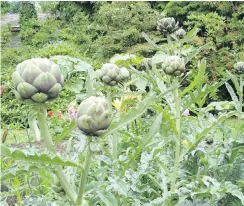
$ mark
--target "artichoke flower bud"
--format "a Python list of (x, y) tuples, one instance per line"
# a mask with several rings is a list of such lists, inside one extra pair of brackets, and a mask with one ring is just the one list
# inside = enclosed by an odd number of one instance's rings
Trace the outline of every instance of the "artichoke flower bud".
[(101, 130), (105, 130), (109, 127), (112, 120), (112, 113), (111, 108), (108, 102), (105, 98), (101, 97), (98, 97), (92, 96), (82, 102), (81, 103), (78, 109), (77, 120), (77, 127), (82, 131), (90, 135), (98, 135), (103, 131)]
[(178, 29), (175, 33), (176, 37), (179, 39), (183, 39), (185, 37), (186, 33), (187, 32), (183, 29), (182, 28)]
[(238, 62), (234, 64), (234, 68), (236, 73), (239, 74), (244, 74), (244, 62)]
[(105, 83), (111, 86), (115, 86), (117, 83), (125, 80), (129, 78), (130, 76), (130, 75), (129, 71), (125, 68), (119, 68), (116, 64), (106, 63), (106, 65), (105, 63), (99, 71), (98, 69), (100, 79)]
[(172, 17), (168, 17), (170, 18), (164, 18), (159, 20), (158, 22), (157, 29), (162, 32), (162, 33), (166, 35), (166, 34), (170, 34), (177, 30), (178, 28), (178, 22), (176, 23), (175, 19)]
[(123, 66), (120, 70), (120, 75), (122, 76), (122, 80), (128, 79), (130, 76), (130, 74), (128, 70), (124, 67)]
[(64, 80), (63, 76), (60, 71), (59, 66), (51, 61), (45, 58), (34, 58), (32, 59), (26, 60), (21, 63), (17, 65), (16, 71), (12, 75), (12, 79), (14, 86), (16, 90), (16, 94), (17, 98), (22, 99), (30, 99), (36, 102), (42, 103), (48, 100), (56, 98), (59, 94), (64, 84)]
[(183, 60), (178, 56), (171, 56), (167, 57), (165, 61), (162, 64), (162, 68), (164, 72), (168, 75), (175, 76), (179, 76), (183, 73), (185, 69), (185, 65)]

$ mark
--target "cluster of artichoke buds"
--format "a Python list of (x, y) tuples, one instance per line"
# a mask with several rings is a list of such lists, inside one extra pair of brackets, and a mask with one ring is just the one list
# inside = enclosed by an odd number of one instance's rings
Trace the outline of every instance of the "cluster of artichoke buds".
[(176, 37), (179, 39), (183, 39), (185, 37), (186, 33), (187, 32), (183, 29), (182, 28), (178, 29), (175, 33)]
[(79, 129), (87, 134), (92, 135), (98, 135), (102, 133), (103, 131), (109, 127), (112, 120), (112, 114), (111, 107), (107, 100), (102, 97), (98, 97), (92, 96), (82, 102), (81, 103), (78, 109), (77, 120), (77, 126)]
[(124, 67), (120, 68), (115, 64), (109, 63), (105, 63), (99, 71), (98, 69), (98, 74), (101, 80), (105, 83), (111, 86), (115, 86), (118, 82), (121, 82), (129, 78), (130, 76), (130, 75), (129, 71), (125, 68)]
[(12, 79), (14, 86), (16, 90), (16, 94), (17, 98), (22, 99), (30, 99), (36, 102), (42, 103), (48, 100), (56, 98), (59, 94), (64, 84), (64, 78), (60, 71), (59, 66), (51, 61), (45, 58), (35, 58), (26, 60), (21, 63), (17, 65), (16, 71), (12, 75)]
[(168, 17), (170, 18), (164, 18), (159, 20), (157, 25), (157, 29), (163, 33), (165, 35), (170, 34), (174, 32), (178, 29), (178, 22), (176, 23), (175, 19), (172, 17)]
[(178, 56), (168, 56), (162, 64), (162, 68), (165, 73), (165, 74), (173, 76), (180, 76), (183, 72), (184, 74), (185, 66), (184, 61)]
[(234, 64), (234, 68), (236, 73), (239, 74), (244, 74), (244, 62), (238, 62)]

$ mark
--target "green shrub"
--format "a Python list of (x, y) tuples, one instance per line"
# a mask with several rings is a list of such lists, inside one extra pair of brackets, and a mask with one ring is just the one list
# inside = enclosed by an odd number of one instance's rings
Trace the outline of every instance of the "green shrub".
[(36, 12), (34, 3), (29, 1), (24, 1), (26, 2), (21, 2), (19, 10), (20, 18), (20, 25), (22, 26), (24, 26), (29, 23), (27, 22), (34, 19), (37, 19), (37, 14)]
[(10, 42), (11, 40), (12, 35), (11, 30), (11, 26), (9, 25), (5, 25), (7, 26), (2, 26), (1, 29), (1, 42), (0, 40), (1, 48), (2, 50), (6, 48)]
[(94, 21), (88, 29), (89, 33), (93, 36), (94, 42), (91, 52), (96, 52), (102, 58), (110, 58), (115, 53), (121, 52), (125, 52), (128, 48), (137, 44), (145, 42), (141, 35), (141, 31), (148, 32), (156, 28), (157, 13), (151, 9), (150, 4), (146, 2), (113, 2), (111, 3), (103, 4), (99, 9), (94, 15)]

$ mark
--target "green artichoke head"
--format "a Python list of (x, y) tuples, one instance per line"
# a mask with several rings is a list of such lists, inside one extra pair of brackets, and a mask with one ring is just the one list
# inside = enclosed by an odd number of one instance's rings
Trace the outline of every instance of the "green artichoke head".
[(106, 65), (105, 63), (99, 71), (98, 69), (98, 73), (101, 80), (105, 83), (111, 86), (115, 86), (118, 82), (124, 81), (124, 80), (129, 78), (130, 76), (130, 75), (129, 71), (125, 68), (120, 68), (115, 64), (110, 63), (106, 63)]
[(105, 130), (109, 127), (112, 120), (112, 113), (111, 108), (108, 102), (105, 98), (101, 97), (98, 97), (92, 96), (82, 102), (81, 103), (78, 109), (77, 120), (77, 127), (82, 131), (90, 135), (98, 135), (104, 130)]
[(183, 73), (185, 69), (185, 65), (183, 60), (178, 56), (168, 56), (162, 64), (162, 68), (164, 72), (168, 75), (175, 76), (179, 76)]
[(168, 17), (170, 18), (164, 18), (159, 20), (157, 25), (157, 29), (163, 33), (164, 34), (170, 34), (177, 30), (178, 28), (178, 22), (176, 23), (175, 19), (172, 17)]
[(176, 37), (179, 39), (183, 39), (185, 37), (186, 33), (187, 32), (183, 29), (182, 28), (178, 29), (175, 33)]
[(244, 62), (238, 62), (234, 64), (234, 68), (236, 73), (239, 74), (244, 74)]
[(128, 79), (130, 76), (130, 74), (128, 70), (124, 67), (120, 68), (120, 73), (122, 81), (123, 80)]
[(59, 94), (64, 84), (64, 79), (57, 64), (56, 64), (49, 60), (45, 58), (35, 58), (31, 59), (28, 59), (17, 65), (16, 71), (12, 75), (12, 79), (14, 86), (16, 90), (16, 94), (17, 98), (24, 100), (25, 99), (30, 99), (36, 102), (42, 103), (48, 100), (56, 98)]

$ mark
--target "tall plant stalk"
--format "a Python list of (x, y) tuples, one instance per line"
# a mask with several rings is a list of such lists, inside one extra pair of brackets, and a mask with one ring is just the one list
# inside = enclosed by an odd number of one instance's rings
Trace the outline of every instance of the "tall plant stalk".
[(117, 149), (118, 141), (117, 135), (113, 135), (112, 140), (112, 152), (114, 164), (113, 165), (114, 170), (118, 169), (117, 168), (117, 151), (118, 147)]
[(170, 53), (171, 55), (172, 51), (172, 46), (170, 34), (167, 34), (167, 41)]
[(84, 169), (81, 177), (79, 187), (78, 194), (76, 202), (77, 205), (82, 205), (83, 196), (84, 194), (84, 190), (88, 174), (90, 166), (92, 156), (92, 152), (90, 148), (90, 138), (92, 138), (88, 136), (87, 153), (86, 153)]
[(241, 130), (241, 126), (242, 122), (241, 124), (242, 110), (243, 95), (243, 89), (244, 83), (241, 75), (240, 78), (240, 89), (239, 104), (239, 108), (240, 112), (239, 110), (238, 121), (238, 132), (242, 131)]
[(181, 99), (179, 95), (179, 84), (177, 79), (175, 82), (175, 84), (176, 88), (174, 89), (175, 105), (175, 113), (176, 123), (177, 135), (176, 133), (175, 156), (174, 167), (172, 179), (171, 184), (171, 192), (174, 192), (175, 188), (176, 181), (178, 172), (179, 164), (181, 149), (181, 115), (180, 111), (181, 105)]
[[(41, 136), (43, 138), (45, 146), (47, 147), (47, 149), (53, 153), (56, 153), (56, 150), (54, 144), (50, 135), (48, 129), (46, 118), (47, 110), (45, 104), (40, 104), (39, 111), (37, 118), (40, 130)], [(75, 203), (75, 201), (77, 197), (76, 193), (72, 188), (66, 176), (63, 171), (61, 166), (55, 166), (56, 174), (60, 182), (62, 187), (65, 191), (71, 201), (73, 205), (77, 205)]]
[[(113, 169), (116, 170), (117, 168), (117, 153), (118, 147), (117, 149), (118, 145), (117, 147), (118, 143), (118, 139), (117, 135), (113, 135), (112, 138), (112, 155), (114, 163), (113, 164)], [(112, 104), (112, 89), (109, 85), (108, 89), (107, 98), (108, 99), (110, 104)]]

